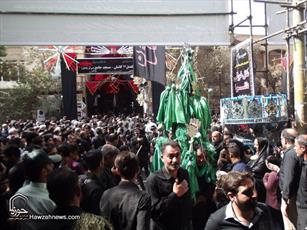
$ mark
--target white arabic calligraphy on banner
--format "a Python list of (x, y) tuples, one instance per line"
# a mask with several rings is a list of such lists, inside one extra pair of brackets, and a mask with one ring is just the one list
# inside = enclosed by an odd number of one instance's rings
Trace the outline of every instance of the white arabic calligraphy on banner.
[(250, 39), (240, 43), (231, 49), (231, 96), (234, 97), (244, 95), (254, 95), (254, 76), (253, 72), (252, 53), (252, 44)]

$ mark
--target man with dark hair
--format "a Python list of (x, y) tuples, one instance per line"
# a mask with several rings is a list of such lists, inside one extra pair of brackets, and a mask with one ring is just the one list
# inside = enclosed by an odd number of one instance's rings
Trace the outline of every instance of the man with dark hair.
[(229, 158), (232, 164), (232, 168), (231, 171), (243, 172), (247, 172), (251, 171), (247, 164), (242, 161), (241, 157), (243, 154), (238, 144), (234, 143), (230, 143), (227, 145), (227, 149), (229, 154)]
[(297, 229), (306, 229), (307, 227), (307, 135), (300, 135), (296, 138), (295, 143), (295, 149), (298, 157), (302, 157), (303, 158), (300, 178), (299, 184), (296, 201), (298, 217), (297, 222)]
[(115, 133), (111, 133), (107, 135), (106, 134), (105, 140), (107, 145), (108, 144), (112, 145), (116, 147), (117, 147), (119, 139), (118, 135)]
[(150, 211), (151, 205), (150, 196), (146, 192), (139, 189), (136, 183), (137, 176), (139, 172), (139, 163), (135, 154), (131, 152), (122, 152), (115, 158), (115, 169), (121, 177), (121, 182), (116, 186), (105, 191), (101, 197), (100, 206), (102, 215), (106, 217), (113, 225), (115, 230), (148, 230), (150, 226)]
[(26, 145), (25, 150), (31, 152), (34, 148), (40, 148), (36, 146), (34, 142), (35, 142), (35, 139), (39, 139), (39, 135), (35, 132), (24, 132), (24, 134), (23, 134), (26, 141)]
[(0, 134), (0, 154), (2, 154), (4, 149), (5, 149), (9, 141), (7, 138), (3, 137), (2, 138)]
[(58, 152), (62, 157), (62, 161), (60, 165), (60, 167), (65, 167), (63, 166), (70, 168), (76, 172), (79, 175), (84, 173), (84, 169), (80, 163), (79, 164), (79, 159), (80, 157), (78, 153), (78, 146), (76, 145), (64, 143), (58, 147)]
[(105, 143), (105, 133), (103, 133), (103, 131), (101, 127), (97, 127), (95, 131), (96, 132), (96, 136), (93, 138), (92, 139), (92, 143), (94, 148), (97, 149), (104, 145)]
[[(29, 181), (29, 184), (25, 185), (18, 190), (15, 194), (21, 194), (27, 197), (28, 202), (25, 205), (22, 200), (16, 199), (14, 205), (19, 209), (23, 208), (28, 211), (29, 214), (44, 215), (51, 213), (55, 207), (55, 205), (52, 200), (50, 200), (48, 192), (46, 188), (47, 177), (49, 173), (53, 170), (53, 162), (43, 150), (38, 149), (27, 153), (23, 158), (24, 167), (26, 176)], [(22, 221), (20, 225), (22, 229), (37, 229), (42, 223), (36, 220), (28, 220), (26, 221)]]
[(216, 152), (217, 156), (219, 156), (220, 152), (224, 147), (223, 138), (222, 133), (218, 131), (213, 131), (211, 135), (211, 140), (213, 145), (214, 145)]
[(280, 176), (279, 183), (279, 187), (282, 193), (281, 208), (283, 219), (284, 224), (284, 228), (288, 230), (296, 229), (297, 217), (296, 200), (296, 196), (299, 182), (300, 172), (300, 161), (296, 154), (294, 149), (295, 139), (298, 135), (298, 132), (294, 129), (288, 128), (281, 131), (281, 142), (283, 150), (283, 158), (281, 162), (279, 174)]
[(98, 215), (100, 214), (99, 206), (99, 202), (102, 195), (104, 191), (104, 188), (99, 179), (99, 176), (103, 167), (102, 162), (102, 152), (96, 149), (95, 150), (91, 150), (83, 157), (86, 167), (88, 168), (88, 172), (83, 176), (85, 177), (80, 176), (80, 183), (82, 191), (81, 207), (87, 212), (89, 212)]
[(119, 184), (120, 178), (112, 172), (112, 169), (114, 165), (114, 161), (116, 157), (119, 152), (118, 148), (110, 144), (105, 144), (101, 149), (103, 161), (103, 168), (100, 174), (99, 179), (101, 184), (103, 185), (104, 189), (105, 190), (115, 186)]
[(10, 191), (10, 195), (9, 196), (13, 195), (23, 184), (25, 180), (25, 172), (23, 163), (20, 156), (21, 152), (18, 146), (16, 145), (10, 145), (10, 144), (4, 149), (3, 154), (4, 154), (7, 165), (6, 165), (8, 169), (8, 175)]
[(198, 186), (199, 184), (199, 190), (196, 194), (196, 201), (193, 207), (192, 217), (193, 225), (193, 230), (203, 230), (210, 215), (212, 213), (216, 211), (216, 205), (213, 200), (213, 196), (215, 189), (215, 184), (213, 179), (213, 175), (210, 175), (210, 171), (215, 171), (213, 167), (210, 162), (210, 158), (207, 153), (207, 149), (200, 145), (195, 145), (196, 155), (196, 162), (199, 173), (197, 176)]
[(46, 133), (43, 137), (44, 144), (45, 146), (49, 144), (54, 144), (53, 135), (49, 133), (47, 135)]
[(177, 142), (170, 140), (163, 145), (162, 150), (162, 159), (164, 163), (164, 167), (161, 169), (156, 171), (149, 176), (147, 180), (147, 190), (151, 197), (152, 201), (152, 229), (174, 230), (172, 229), (181, 230), (187, 230), (192, 229), (192, 200), (189, 191), (188, 176), (188, 172), (184, 169), (180, 167), (180, 159), (181, 150), (179, 145)]
[(257, 192), (256, 192), (254, 180), (251, 174), (247, 173), (242, 173), (233, 171), (227, 174), (222, 186), (224, 192), (227, 196), (230, 201), (227, 205), (221, 208), (211, 215), (204, 230), (232, 229), (253, 229), (257, 230), (268, 229), (274, 229), (270, 212), (267, 206), (261, 203), (257, 203)]
[(14, 144), (9, 144), (4, 148), (3, 152), (4, 158), (6, 165), (8, 168), (9, 169), (11, 168), (19, 162), (20, 162), (21, 151), (20, 150), (18, 146)]
[(55, 210), (53, 211), (52, 215), (71, 217), (70, 219), (54, 220), (49, 220), (42, 229), (68, 229), (87, 229), (108, 230), (113, 228), (110, 223), (102, 217), (89, 213), (83, 212), (80, 206), (81, 190), (78, 182), (78, 178), (77, 174), (67, 167), (55, 169), (48, 177), (47, 186), (50, 198), (55, 202), (56, 206)]

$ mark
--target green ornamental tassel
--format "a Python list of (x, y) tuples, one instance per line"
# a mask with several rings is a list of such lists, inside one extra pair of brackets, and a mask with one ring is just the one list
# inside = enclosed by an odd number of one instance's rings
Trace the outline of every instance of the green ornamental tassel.
[(194, 137), (192, 137), (189, 143), (190, 143), (190, 145), (189, 149), (184, 155), (181, 162), (181, 166), (187, 170), (189, 175), (189, 188), (191, 196), (192, 199), (195, 204), (196, 200), (196, 195), (199, 190), (199, 186), (197, 178), (197, 172), (196, 155), (194, 151), (193, 150)]
[(172, 131), (172, 127), (173, 125), (176, 121), (175, 115), (176, 109), (175, 110), (176, 96), (176, 89), (174, 83), (171, 87), (168, 97), (168, 100), (165, 108), (164, 123), (166, 131)]
[(181, 124), (179, 124), (176, 128), (175, 134), (174, 136), (174, 140), (180, 145), (181, 149), (181, 159), (183, 159), (186, 153), (189, 149), (189, 145), (188, 142), (189, 140), (187, 134), (186, 126)]
[(158, 112), (157, 116), (156, 120), (157, 118), (158, 123), (163, 124), (165, 119), (165, 114), (168, 98), (170, 90), (170, 86), (167, 86), (163, 92), (161, 93), (160, 98), (160, 103)]
[(163, 144), (167, 142), (168, 140), (168, 138), (164, 136), (161, 136), (156, 139), (156, 140), (154, 152), (151, 164), (151, 172), (154, 172), (162, 168), (164, 164), (161, 157), (162, 157), (162, 148)]

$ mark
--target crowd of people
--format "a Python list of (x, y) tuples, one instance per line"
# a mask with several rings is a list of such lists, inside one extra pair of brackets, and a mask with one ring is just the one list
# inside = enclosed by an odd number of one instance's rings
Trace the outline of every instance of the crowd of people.
[[(216, 162), (209, 161), (206, 149), (201, 146), (194, 146), (196, 163), (199, 168), (206, 164), (215, 164), (217, 180), (208, 181), (204, 174), (196, 178), (199, 187), (195, 200), (191, 199), (189, 187), (191, 182), (187, 170), (181, 166), (181, 147), (172, 137), (172, 133), (166, 133), (163, 126), (156, 124), (154, 117), (98, 115), (81, 121), (64, 119), (41, 122), (12, 120), (2, 124), (0, 138), (0, 229), (112, 229), (119, 230), (146, 229), (181, 230), (216, 229), (304, 229), (307, 225), (307, 135), (300, 134), (293, 128), (285, 128), (280, 134), (280, 146), (273, 146), (268, 137), (254, 136), (254, 152), (235, 138), (235, 133), (215, 122), (211, 127), (208, 138), (216, 150)], [(152, 162), (157, 147), (161, 154), (158, 168), (152, 166)], [(25, 210), (27, 215), (21, 219), (17, 210)], [(158, 142), (160, 137), (164, 137), (163, 143)], [(65, 216), (60, 220), (52, 217)], [(44, 220), (39, 216), (48, 216)]]

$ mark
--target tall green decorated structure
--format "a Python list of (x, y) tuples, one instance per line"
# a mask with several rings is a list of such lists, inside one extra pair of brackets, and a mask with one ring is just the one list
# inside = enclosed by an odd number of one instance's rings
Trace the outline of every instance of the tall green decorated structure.
[[(157, 116), (158, 123), (163, 125), (166, 133), (172, 132), (172, 139), (178, 142), (181, 147), (181, 166), (189, 171), (189, 185), (191, 194), (193, 199), (196, 200), (196, 194), (199, 190), (197, 179), (197, 177), (204, 177), (207, 182), (215, 182), (215, 174), (216, 156), (214, 148), (209, 142), (207, 136), (207, 131), (211, 123), (211, 119), (210, 110), (206, 98), (200, 95), (200, 91), (195, 74), (193, 70), (192, 62), (193, 56), (193, 50), (189, 48), (184, 48), (182, 55), (182, 64), (177, 76), (180, 83), (176, 85), (175, 82), (167, 86), (165, 90), (161, 93), (159, 110)], [(163, 162), (161, 160), (161, 146), (169, 139), (165, 136), (162, 136), (157, 139), (151, 168), (153, 172), (159, 169), (163, 166)], [(195, 149), (192, 147), (196, 144), (200, 145), (206, 153), (207, 163), (201, 166), (197, 166)]]

